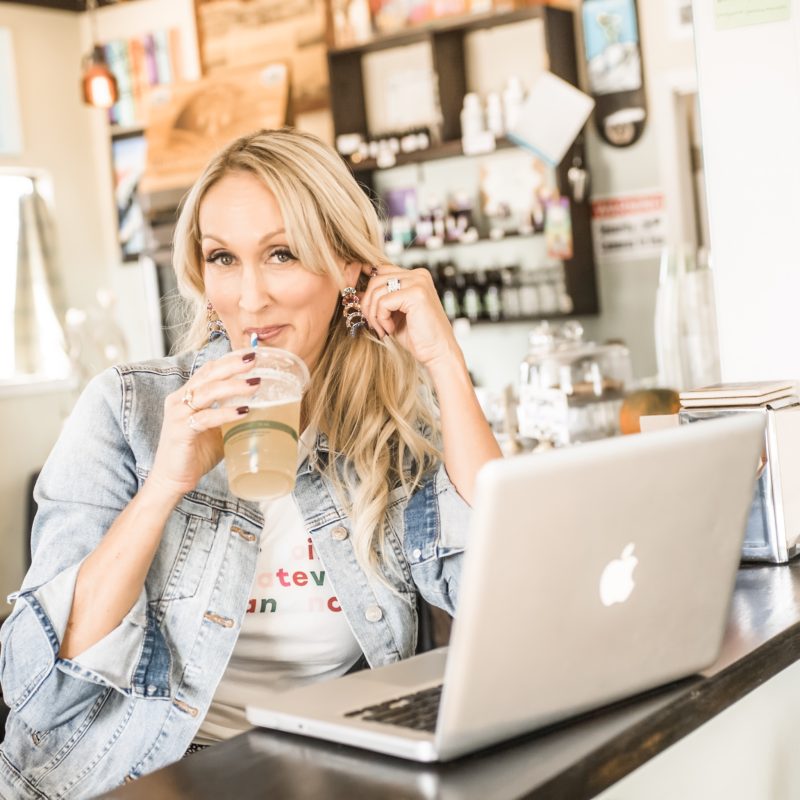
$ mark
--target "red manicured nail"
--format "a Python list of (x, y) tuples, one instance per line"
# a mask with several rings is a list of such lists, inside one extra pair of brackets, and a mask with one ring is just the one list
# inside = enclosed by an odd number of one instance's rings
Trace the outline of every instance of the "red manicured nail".
[(248, 352), (242, 356), (242, 361), (245, 362), (249, 362), (255, 360), (256, 354), (255, 352)]
[(260, 384), (262, 379), (261, 377), (253, 377), (246, 379), (246, 383), (252, 386), (254, 386)]
[(236, 410), (238, 415), (244, 415), (248, 413), (250, 409), (249, 406), (242, 406), (237, 408)]

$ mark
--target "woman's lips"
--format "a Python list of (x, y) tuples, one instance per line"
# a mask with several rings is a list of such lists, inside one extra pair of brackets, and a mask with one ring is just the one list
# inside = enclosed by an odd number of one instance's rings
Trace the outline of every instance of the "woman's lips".
[(259, 341), (267, 341), (274, 338), (280, 334), (286, 327), (285, 325), (279, 325), (277, 326), (273, 326), (255, 329), (249, 329), (245, 331), (248, 340), (253, 334), (257, 335)]

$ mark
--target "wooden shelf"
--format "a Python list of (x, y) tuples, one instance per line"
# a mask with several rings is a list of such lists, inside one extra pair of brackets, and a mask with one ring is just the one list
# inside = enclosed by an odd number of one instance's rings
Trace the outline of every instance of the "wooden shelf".
[(389, 254), (393, 257), (398, 257), (410, 251), (415, 252), (423, 252), (434, 254), (451, 248), (458, 247), (466, 248), (479, 246), (485, 244), (498, 244), (507, 240), (536, 238), (544, 235), (543, 231), (532, 231), (529, 233), (507, 233), (503, 237), (496, 239), (486, 236), (481, 236), (475, 242), (446, 241), (442, 245), (434, 247), (429, 247), (425, 244), (411, 244), (403, 247), (401, 252)]
[(495, 149), (484, 153), (465, 154), (460, 139), (449, 141), (421, 150), (410, 153), (398, 153), (394, 164), (384, 167), (379, 167), (375, 159), (369, 158), (357, 163), (350, 162), (349, 158), (345, 160), (355, 174), (380, 170), (386, 170), (408, 165), (424, 163), (430, 161), (466, 156), (471, 158), (489, 155), (500, 150), (518, 147), (511, 140), (504, 138), (496, 140)]
[(330, 49), (329, 55), (334, 58), (340, 55), (360, 54), (412, 44), (424, 40), (432, 35), (448, 33), (454, 31), (472, 31), (542, 17), (545, 6), (539, 4), (504, 12), (489, 11), (484, 13), (442, 18), (391, 34), (376, 37), (366, 42), (350, 46)]
[[(470, 321), (470, 325), (474, 326), (497, 325), (515, 323), (529, 323), (547, 320), (566, 320), (577, 316), (581, 316), (581, 312), (573, 312), (566, 314), (560, 312), (556, 312), (551, 314), (544, 314), (529, 316), (524, 316), (513, 318), (496, 320), (496, 321), (485, 319), (478, 320), (474, 322)], [(456, 319), (468, 319), (465, 316)]]
[(121, 138), (144, 134), (145, 130), (144, 126), (134, 125), (130, 126), (114, 125), (110, 125), (109, 130), (110, 135), (112, 138)]

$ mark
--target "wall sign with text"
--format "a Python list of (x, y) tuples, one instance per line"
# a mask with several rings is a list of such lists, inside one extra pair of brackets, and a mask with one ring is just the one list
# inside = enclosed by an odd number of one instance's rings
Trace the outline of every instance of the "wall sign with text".
[(665, 202), (663, 193), (657, 190), (592, 198), (592, 228), (595, 251), (598, 262), (632, 261), (659, 257), (666, 242)]

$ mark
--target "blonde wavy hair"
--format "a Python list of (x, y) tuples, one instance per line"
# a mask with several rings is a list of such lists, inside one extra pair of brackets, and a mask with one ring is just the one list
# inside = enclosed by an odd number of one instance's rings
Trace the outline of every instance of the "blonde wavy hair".
[[(360, 565), (386, 583), (388, 576), (384, 559), (387, 515), (390, 490), (402, 486), (407, 497), (441, 458), (437, 406), (426, 374), (410, 353), (386, 337), (383, 341), (363, 329), (353, 338), (347, 333), (338, 299), (330, 311), (330, 326), (326, 344), (314, 368), (303, 402), (303, 420), (327, 436), (331, 453), (344, 456), (347, 469), (341, 470), (333, 456), (318, 466), (332, 482), (351, 519), (354, 548)], [(263, 130), (237, 139), (212, 158), (183, 201), (175, 233), (173, 259), (179, 290), (187, 305), (187, 328), (177, 347), (182, 351), (202, 348), (208, 338), (199, 209), (207, 190), (228, 173), (239, 171), (254, 174), (274, 195), (281, 209), (289, 246), (306, 270), (331, 276), (340, 290), (346, 285), (341, 263), (375, 264), (384, 261), (379, 221), (375, 208), (340, 157), (317, 137), (293, 129)], [(367, 278), (361, 274), (358, 288), (363, 290)]]

